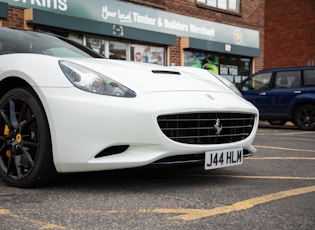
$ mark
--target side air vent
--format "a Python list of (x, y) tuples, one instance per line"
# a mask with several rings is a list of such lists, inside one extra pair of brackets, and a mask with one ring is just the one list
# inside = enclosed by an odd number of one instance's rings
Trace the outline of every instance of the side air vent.
[(95, 158), (98, 158), (111, 155), (117, 154), (121, 153), (125, 151), (129, 148), (129, 145), (119, 145), (115, 146), (112, 146), (105, 149), (95, 156)]
[(159, 70), (152, 70), (153, 73), (158, 74), (168, 74), (177, 75), (181, 75), (180, 72), (175, 71), (171, 71)]

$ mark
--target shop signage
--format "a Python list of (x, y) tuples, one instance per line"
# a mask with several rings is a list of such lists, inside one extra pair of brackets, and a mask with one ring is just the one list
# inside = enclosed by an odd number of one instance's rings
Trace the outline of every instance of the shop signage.
[(100, 0), (12, 0), (0, 0), (0, 2), (5, 2), (10, 5), (25, 8), (32, 8), (44, 10), (56, 13), (114, 24), (113, 33), (123, 34), (123, 26), (171, 34), (181, 37), (189, 37), (235, 45), (255, 48), (259, 48), (259, 31), (233, 26), (181, 15), (163, 11), (130, 3), (114, 0), (98, 1)]
[(68, 1), (70, 0), (2, 0), (4, 1), (0, 1), (1, 2), (6, 2), (10, 5), (29, 8), (45, 9), (50, 10), (67, 11), (68, 7)]
[(228, 65), (220, 64), (220, 75), (230, 81), (236, 83), (240, 83), (243, 79), (247, 77), (248, 76), (241, 76), (239, 75), (238, 66), (230, 65)]

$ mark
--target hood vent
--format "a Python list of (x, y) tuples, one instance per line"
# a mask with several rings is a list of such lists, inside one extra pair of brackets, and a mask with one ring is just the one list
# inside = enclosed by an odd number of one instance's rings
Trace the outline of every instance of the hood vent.
[(177, 75), (181, 75), (180, 72), (174, 71), (159, 70), (152, 70), (153, 73), (158, 74), (168, 74)]

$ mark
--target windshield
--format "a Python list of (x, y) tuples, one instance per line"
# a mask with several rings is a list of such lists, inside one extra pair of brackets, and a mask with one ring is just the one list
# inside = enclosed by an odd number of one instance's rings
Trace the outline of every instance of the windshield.
[(96, 57), (101, 58), (102, 56), (87, 48), (75, 42), (62, 37), (50, 35), (42, 33), (31, 31), (27, 31), (0, 27), (0, 54), (21, 53), (32, 53), (41, 54), (58, 57)]

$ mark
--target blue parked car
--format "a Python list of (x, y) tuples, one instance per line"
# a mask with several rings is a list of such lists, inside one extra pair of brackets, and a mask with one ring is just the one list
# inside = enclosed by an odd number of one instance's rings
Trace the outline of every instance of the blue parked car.
[(301, 129), (306, 130), (315, 130), (315, 66), (309, 66), (305, 67), (296, 67), (269, 69), (263, 70), (256, 73), (242, 82), (239, 86), (239, 88), (245, 99), (251, 102), (259, 109), (260, 115), (260, 120), (265, 120), (274, 125), (283, 125), (288, 121), (292, 122)]

